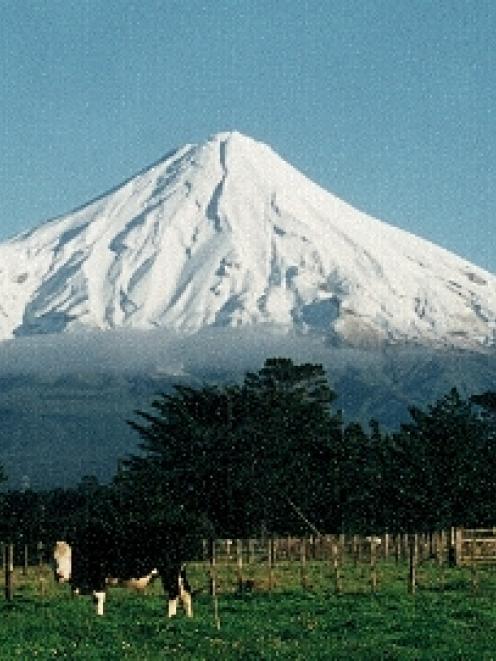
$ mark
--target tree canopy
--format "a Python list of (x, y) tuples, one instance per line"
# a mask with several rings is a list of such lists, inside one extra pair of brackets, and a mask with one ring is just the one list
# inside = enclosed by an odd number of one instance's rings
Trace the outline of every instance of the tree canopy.
[(127, 464), (127, 478), (136, 482), (153, 481), (166, 497), (180, 506), (204, 513), (222, 534), (231, 534), (243, 527), (247, 533), (257, 525), (278, 528), (304, 521), (306, 516), (316, 526), (324, 524), (328, 516), (326, 509), (331, 489), (330, 476), (321, 469), (331, 462), (333, 433), (340, 434), (341, 422), (339, 414), (333, 414), (330, 407), (336, 396), (328, 386), (324, 371), (320, 365), (294, 365), (290, 359), (274, 358), (267, 361), (259, 373), (248, 373), (242, 384), (223, 387), (206, 386), (202, 388), (176, 387), (172, 394), (164, 394), (152, 403), (153, 413), (137, 411), (140, 422), (130, 421), (141, 437), (141, 454), (133, 457)]
[(211, 522), (219, 535), (251, 534), (262, 526), (276, 532), (359, 529), (421, 530), (486, 521), (493, 517), (495, 452), (485, 418), (454, 389), (424, 410), (412, 406), (409, 420), (396, 433), (384, 433), (374, 420), (366, 431), (356, 422), (344, 424), (340, 412), (332, 410), (336, 398), (320, 365), (296, 365), (286, 357), (268, 359), (258, 373), (248, 373), (241, 385), (222, 387), (205, 386), (199, 389), (177, 387), (172, 394), (163, 395), (153, 403), (154, 413), (137, 412), (141, 422), (130, 422), (140, 435), (142, 453), (129, 461), (127, 479), (146, 479), (158, 485), (163, 497), (202, 514)]

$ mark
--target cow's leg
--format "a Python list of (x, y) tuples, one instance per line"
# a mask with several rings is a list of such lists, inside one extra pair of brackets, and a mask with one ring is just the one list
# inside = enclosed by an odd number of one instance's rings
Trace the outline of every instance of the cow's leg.
[(180, 597), (187, 617), (193, 617), (192, 608), (192, 598), (190, 593), (182, 587)]
[(182, 567), (179, 576), (178, 583), (179, 589), (179, 593), (181, 600), (183, 606), (187, 617), (192, 617), (192, 601), (191, 588), (187, 579), (186, 572), (184, 567)]
[(192, 616), (191, 599), (190, 595), (185, 596), (185, 588), (189, 588), (186, 581), (184, 581), (180, 567), (172, 566), (159, 570), (165, 590), (168, 595), (168, 618), (176, 616), (178, 600), (180, 599), (186, 611), (186, 614), (190, 617)]
[(177, 597), (175, 598), (169, 598), (168, 607), (168, 617), (170, 618), (176, 616), (177, 612)]
[(104, 605), (106, 597), (106, 595), (105, 591), (95, 591), (94, 594), (95, 599), (97, 607), (97, 615), (103, 615), (104, 613)]

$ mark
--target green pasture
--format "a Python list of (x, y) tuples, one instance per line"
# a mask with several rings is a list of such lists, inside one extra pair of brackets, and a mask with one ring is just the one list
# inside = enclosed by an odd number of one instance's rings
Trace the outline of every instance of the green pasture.
[(496, 569), (479, 569), (475, 576), (470, 568), (443, 568), (432, 562), (423, 563), (418, 569), (418, 587), (414, 596), (407, 591), (408, 566), (404, 563), (385, 562), (378, 565), (377, 590), (372, 592), (369, 566), (349, 563), (342, 570), (342, 593), (336, 595), (333, 568), (325, 562), (308, 562), (305, 569), (305, 589), (299, 564), (276, 564), (271, 578), (264, 562), (247, 567), (243, 578), (250, 588), (238, 593), (236, 568), (219, 566), (217, 572), (219, 628), (215, 625), (213, 602), (208, 593), (208, 568), (199, 564), (190, 567), (191, 583), (198, 592), (194, 598), (194, 618), (188, 621), (180, 610), (175, 620), (166, 620), (166, 603), (158, 582), (144, 596), (117, 587), (109, 590), (105, 616), (98, 618), (88, 597), (72, 598), (67, 587), (54, 584), (47, 567), (30, 568), (26, 577), (17, 569), (15, 597), (12, 602), (0, 601), (0, 660), (57, 658), (98, 660), (219, 659), (412, 659), (496, 659)]

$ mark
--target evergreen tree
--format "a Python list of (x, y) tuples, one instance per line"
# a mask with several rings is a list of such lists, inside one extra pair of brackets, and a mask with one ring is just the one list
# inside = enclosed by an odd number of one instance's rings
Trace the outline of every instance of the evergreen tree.
[(478, 523), (484, 509), (484, 500), (487, 489), (487, 471), (483, 463), (486, 457), (486, 437), (483, 424), (468, 402), (463, 399), (455, 388), (425, 411), (415, 408), (410, 408), (411, 422), (401, 426), (401, 431), (392, 436), (391, 457), (396, 475), (397, 522), (403, 529), (414, 530), (444, 528), (454, 525), (473, 525)]
[(496, 392), (492, 391), (485, 391), (487, 392), (478, 395), (474, 395), (470, 398), (472, 402), (481, 406), (489, 413), (496, 416)]
[(388, 445), (388, 437), (383, 435), (377, 422), (371, 421), (369, 434), (357, 423), (351, 423), (346, 426), (343, 434), (341, 458), (338, 463), (339, 467), (340, 495), (342, 514), (342, 521), (341, 528), (347, 531), (362, 532), (381, 531), (385, 527), (390, 506), (390, 495), (387, 490)]
[(178, 386), (172, 394), (162, 396), (152, 403), (153, 413), (136, 412), (143, 422), (131, 421), (130, 425), (140, 433), (142, 454), (131, 458), (125, 465), (124, 479), (153, 488), (167, 500), (188, 511), (199, 513), (211, 520), (219, 534), (234, 535), (254, 533), (260, 525), (282, 532), (322, 525), (329, 521), (332, 491), (329, 471), (333, 430), (340, 430), (340, 417), (331, 415), (331, 405), (335, 397), (328, 385), (322, 367), (318, 365), (295, 365), (288, 359), (269, 359), (258, 373), (248, 373), (242, 386), (192, 388)]

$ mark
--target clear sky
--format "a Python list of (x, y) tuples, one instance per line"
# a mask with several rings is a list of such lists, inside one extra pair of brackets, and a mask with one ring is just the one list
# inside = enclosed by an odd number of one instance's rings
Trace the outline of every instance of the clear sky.
[(0, 240), (68, 211), (107, 190), (183, 143), (202, 141), (215, 132), (235, 129), (271, 145), (278, 153), (318, 183), (360, 209), (435, 242), (494, 272), (496, 265), (496, 2), (489, 0), (0, 0)]

